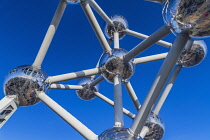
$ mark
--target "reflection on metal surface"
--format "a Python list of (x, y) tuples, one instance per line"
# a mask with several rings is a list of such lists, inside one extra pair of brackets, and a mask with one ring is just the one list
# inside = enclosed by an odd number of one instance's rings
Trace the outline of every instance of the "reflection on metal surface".
[(91, 100), (95, 98), (96, 97), (95, 92), (98, 92), (97, 87), (90, 87), (90, 83), (92, 82), (91, 77), (86, 77), (84, 78), (83, 78), (78, 81), (78, 85), (82, 85), (83, 87), (83, 89), (79, 90), (76, 91), (76, 92), (78, 96), (79, 97), (84, 100)]
[(76, 4), (80, 3), (80, 0), (65, 0), (68, 2), (66, 3), (72, 4)]
[(196, 38), (200, 38), (210, 36), (210, 23), (209, 25), (210, 17), (210, 1), (206, 0), (171, 0), (166, 2), (163, 10), (163, 14), (164, 20), (167, 25), (171, 26), (173, 32), (175, 33), (179, 33), (186, 30), (187, 31), (188, 31), (191, 37)]
[(145, 124), (145, 127), (146, 125), (149, 129), (149, 131), (144, 138), (144, 140), (161, 140), (162, 136), (163, 138), (164, 133), (164, 129), (165, 129), (162, 121), (160, 117), (159, 116), (152, 113), (151, 113), (148, 118)]
[(4, 91), (5, 95), (17, 95), (18, 97), (20, 107), (21, 106), (28, 106), (33, 105), (39, 102), (40, 101), (37, 97), (37, 93), (42, 92), (47, 90), (48, 85), (43, 82), (47, 79), (47, 74), (41, 69), (37, 69), (30, 65), (23, 65), (25, 66), (20, 66), (11, 70), (5, 78), (4, 85)]
[(0, 124), (5, 121), (5, 118), (11, 113), (14, 108), (10, 105), (11, 106), (9, 106), (4, 110), (1, 112), (0, 113)]
[(139, 139), (133, 138), (135, 137), (130, 134), (128, 129), (127, 128), (123, 128), (119, 127), (120, 128), (115, 127), (113, 128), (109, 129), (105, 131), (101, 134), (100, 134), (98, 139), (101, 140), (144, 140), (141, 138), (137, 138)]
[(177, 63), (183, 66), (184, 67), (190, 67), (195, 66), (202, 62), (202, 61), (205, 57), (207, 52), (207, 48), (205, 42), (203, 41), (194, 41), (194, 42), (190, 50), (191, 51), (187, 51), (184, 49), (181, 54), (179, 58)]
[(123, 16), (119, 15), (114, 15), (109, 18), (113, 21), (114, 26), (106, 24), (105, 29), (106, 36), (109, 38), (113, 38), (114, 34), (114, 32), (119, 32), (119, 38), (122, 39), (125, 35), (126, 33), (123, 31), (128, 28), (128, 24), (127, 21)]
[(112, 51), (112, 55), (108, 55), (106, 52), (101, 58), (99, 66), (102, 68), (102, 74), (104, 78), (108, 81), (113, 83), (113, 79), (115, 75), (119, 75), (122, 80), (123, 81), (128, 80), (134, 73), (135, 68), (134, 65), (131, 60), (128, 62), (124, 61), (123, 58), (123, 54), (124, 56), (127, 52), (126, 50), (119, 48), (121, 49), (113, 49)]

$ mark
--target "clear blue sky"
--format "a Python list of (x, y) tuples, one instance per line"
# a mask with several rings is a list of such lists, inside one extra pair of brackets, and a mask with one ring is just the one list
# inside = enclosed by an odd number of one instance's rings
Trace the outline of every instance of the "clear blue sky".
[[(32, 64), (35, 58), (56, 8), (59, 0), (37, 0), (33, 1), (25, 0), (0, 0), (0, 65), (1, 69), (0, 76), (0, 82), (3, 86), (4, 77), (10, 70), (17, 66), (27, 64)], [(210, 115), (210, 90), (209, 85), (210, 73), (210, 59), (208, 53), (206, 59), (198, 66), (191, 68), (183, 68), (165, 104), (160, 113), (160, 115), (165, 123), (166, 130), (163, 140), (180, 140), (209, 139), (210, 135), (210, 120), (208, 116)], [(43, 69), (51, 76), (93, 68), (94, 68), (99, 58), (103, 51), (96, 37), (83, 12), (79, 5), (68, 5), (52, 43), (42, 66)], [(41, 102), (36, 105), (29, 107), (20, 107), (0, 131), (0, 140), (13, 140), (15, 139), (32, 140), (83, 140), (83, 138), (44, 104)], [(162, 12), (162, 5), (148, 2), (141, 0), (96, 0), (105, 12), (110, 16), (116, 14), (122, 15), (127, 18), (130, 29), (136, 31), (149, 35), (163, 25)], [(78, 98), (74, 91), (51, 90), (48, 95), (56, 101), (93, 131), (98, 134), (113, 126), (113, 108), (97, 98), (91, 101), (84, 101)], [(162, 61), (158, 61), (136, 66), (136, 71), (134, 75), (130, 80), (141, 102), (143, 101), (154, 79)], [(128, 35), (120, 42), (121, 48), (129, 50), (142, 41), (139, 39)], [(113, 100), (113, 85), (104, 81), (100, 85), (100, 92)], [(137, 57), (167, 52), (169, 50), (158, 45), (154, 45)], [(123, 86), (123, 101), (124, 107), (130, 110), (131, 112), (136, 113), (135, 109)], [(163, 39), (169, 42), (173, 42), (176, 37), (172, 34)], [(125, 126), (130, 127), (132, 120), (125, 115)], [(105, 22), (96, 14), (102, 29)], [(0, 90), (0, 98), (4, 98), (3, 89), (1, 85)], [(75, 85), (78, 80), (73, 80), (65, 83)], [(206, 38), (207, 47), (210, 43), (210, 40)]]

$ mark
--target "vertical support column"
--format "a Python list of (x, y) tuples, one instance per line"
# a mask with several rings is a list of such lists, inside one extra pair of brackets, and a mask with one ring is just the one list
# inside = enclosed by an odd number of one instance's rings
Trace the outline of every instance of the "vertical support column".
[(149, 91), (145, 100), (132, 124), (129, 131), (135, 135), (139, 135), (149, 114), (150, 114), (151, 109), (158, 97), (166, 81), (178, 59), (185, 45), (189, 38), (189, 35), (187, 34), (182, 33), (178, 34), (176, 39), (168, 54), (159, 71)]
[(115, 127), (123, 127), (124, 125), (123, 112), (122, 97), (122, 93), (121, 80), (119, 76), (117, 74), (114, 78), (114, 113)]
[(40, 66), (41, 68), (41, 65), (47, 52), (49, 47), (51, 43), (57, 28), (59, 24), (66, 7), (67, 3), (65, 0), (60, 0), (60, 2), (55, 13), (50, 25), (43, 41), (39, 51), (33, 64), (33, 66), (35, 66), (39, 68)]
[(174, 71), (174, 72), (171, 77), (169, 81), (168, 82), (167, 86), (166, 86), (164, 91), (163, 92), (163, 93), (156, 106), (153, 112), (155, 114), (159, 114), (159, 112), (163, 105), (168, 95), (171, 90), (178, 75), (182, 67), (181, 65), (177, 65)]
[(114, 32), (114, 47), (115, 49), (119, 49), (120, 48), (119, 45), (119, 33), (118, 32)]
[(38, 96), (40, 99), (41, 100), (50, 108), (57, 114), (65, 121), (70, 125), (79, 133), (86, 139), (89, 140), (97, 140), (98, 138), (98, 136), (94, 133), (78, 120), (63, 108), (48, 96), (46, 94), (42, 92)]
[(186, 51), (190, 51), (194, 42), (194, 40), (188, 40), (187, 44), (185, 45), (185, 49)]
[(143, 138), (144, 138), (149, 131), (149, 128), (146, 126), (144, 126), (140, 134), (140, 137)]

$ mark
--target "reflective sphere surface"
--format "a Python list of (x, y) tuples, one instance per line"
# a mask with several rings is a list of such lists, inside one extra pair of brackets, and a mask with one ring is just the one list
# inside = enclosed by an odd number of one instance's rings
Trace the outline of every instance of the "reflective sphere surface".
[(145, 124), (145, 127), (146, 125), (149, 129), (149, 131), (144, 138), (144, 140), (161, 140), (162, 136), (163, 138), (164, 133), (164, 129), (165, 129), (162, 121), (160, 117), (159, 116), (152, 113), (151, 113), (148, 118)]
[(83, 99), (84, 100), (91, 100), (95, 98), (95, 96), (94, 92), (97, 92), (98, 91), (97, 87), (93, 86), (95, 87), (90, 87), (90, 85), (89, 85), (92, 80), (91, 81), (91, 77), (84, 77), (86, 78), (82, 78), (78, 81), (78, 85), (82, 85), (83, 87), (83, 89), (79, 90), (76, 91), (77, 94), (79, 98)]
[(48, 87), (48, 85), (43, 82), (47, 79), (47, 74), (41, 69), (37, 69), (30, 65), (23, 65), (25, 66), (20, 66), (11, 70), (5, 78), (4, 83), (4, 92), (6, 96), (13, 95), (17, 95), (18, 97), (19, 102), (19, 106), (28, 106), (33, 105), (39, 102), (40, 101), (37, 97), (37, 93), (46, 91)]
[(165, 23), (170, 26), (175, 34), (187, 30), (192, 38), (199, 38), (206, 37), (210, 36), (210, 23), (209, 25), (210, 17), (210, 1), (206, 0), (171, 0), (166, 2), (163, 11), (163, 15)]
[(128, 28), (128, 23), (127, 21), (123, 16), (119, 15), (114, 15), (109, 18), (113, 21), (114, 26), (113, 26), (106, 24), (105, 29), (106, 36), (109, 38), (113, 38), (114, 34), (114, 32), (117, 32), (115, 31), (119, 32), (119, 38), (122, 39), (125, 35), (124, 30)]
[(66, 0), (68, 4), (76, 4), (80, 3), (80, 0)]
[(143, 140), (142, 138), (136, 139), (130, 134), (128, 129), (126, 128), (119, 128), (115, 127), (110, 129), (109, 129), (105, 131), (101, 134), (99, 136), (99, 140)]
[(190, 67), (195, 66), (202, 62), (202, 61), (205, 57), (207, 53), (207, 49), (206, 45), (204, 41), (194, 41), (194, 42), (190, 50), (188, 51), (185, 49), (184, 48), (177, 62), (179, 64), (183, 66), (184, 67)]
[(115, 74), (116, 75), (119, 75), (122, 80), (123, 81), (128, 80), (134, 73), (135, 68), (133, 62), (132, 64), (132, 60), (128, 62), (124, 61), (123, 58), (123, 54), (124, 56), (127, 52), (126, 50), (119, 48), (121, 49), (113, 49), (112, 51), (112, 55), (110, 55), (106, 53), (101, 57), (100, 64), (99, 66), (102, 68), (102, 74), (104, 78), (108, 81), (113, 83)]

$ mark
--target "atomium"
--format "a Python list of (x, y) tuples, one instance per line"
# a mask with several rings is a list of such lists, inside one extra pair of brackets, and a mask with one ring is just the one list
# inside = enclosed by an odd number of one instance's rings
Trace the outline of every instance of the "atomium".
[(110, 55), (106, 53), (103, 54), (100, 61), (99, 62), (99, 66), (102, 68), (102, 72), (105, 79), (110, 82), (113, 83), (114, 79), (113, 81), (115, 75), (119, 75), (121, 77), (122, 81), (126, 81), (127, 80), (133, 75), (135, 70), (135, 66), (132, 62), (132, 60), (128, 62), (127, 63), (124, 59), (123, 61), (123, 57), (127, 52), (126, 50), (119, 48), (121, 49), (113, 49), (112, 51), (112, 55)]
[(194, 42), (190, 50), (188, 50), (184, 49), (181, 54), (179, 58), (177, 63), (182, 66), (185, 67), (190, 67), (195, 66), (202, 62), (202, 61), (205, 57), (207, 52), (207, 48), (205, 42), (203, 41), (194, 41)]
[[(202, 38), (210, 36), (210, 27), (209, 23), (210, 17), (210, 2), (202, 0), (171, 0), (166, 2), (162, 11), (165, 25), (149, 36), (139, 33), (128, 28), (128, 22), (123, 16), (119, 15), (108, 16), (94, 0), (60, 0), (60, 2), (49, 27), (39, 51), (32, 65), (28, 65), (20, 66), (11, 70), (5, 78), (4, 85), (4, 94), (6, 95), (0, 102), (1, 106), (0, 107), (0, 129), (8, 119), (9, 119), (19, 106), (30, 106), (42, 101), (77, 131), (86, 139), (91, 140), (110, 140), (114, 139), (119, 140), (159, 140), (163, 137), (165, 130), (164, 124), (158, 114), (170, 91), (181, 68), (195, 66), (202, 62), (206, 55), (207, 51), (205, 43), (201, 41), (194, 41), (194, 43), (187, 47), (186, 43), (191, 41), (196, 38)], [(80, 4), (103, 49), (102, 55), (96, 66), (85, 70), (58, 75), (48, 77), (46, 73), (41, 68), (44, 59), (61, 19), (67, 5)], [(79, 98), (86, 101), (91, 100), (97, 97), (114, 107), (114, 127), (102, 132), (99, 136), (82, 123), (46, 94), (48, 88), (52, 89), (75, 90)], [(136, 65), (160, 60), (165, 59), (160, 69), (142, 105), (139, 100), (132, 86), (130, 79), (134, 74)], [(119, 41), (127, 34), (144, 40), (129, 51), (122, 49)], [(114, 101), (99, 92), (97, 85), (105, 79), (112, 84), (114, 91)], [(148, 49), (155, 43), (159, 45), (170, 49), (168, 52), (164, 53), (141, 57), (137, 58), (139, 54)], [(124, 89), (128, 92), (131, 99), (137, 111), (136, 115), (123, 107), (123, 95)], [(173, 44), (160, 39), (172, 32), (177, 36)], [(96, 18), (95, 12), (106, 22), (104, 34)], [(124, 128), (124, 114), (133, 119), (130, 128)], [(76, 85), (70, 85), (62, 83), (56, 84), (60, 82), (66, 82), (81, 78)], [(90, 53), (83, 53), (91, 55), (95, 54), (95, 50)], [(152, 0), (151, 1), (162, 2), (165, 0)], [(123, 83), (126, 89), (122, 88)], [(77, 33), (81, 36), (84, 35)], [(103, 126), (99, 123), (100, 127)]]
[(144, 140), (141, 138), (137, 138), (137, 139), (128, 132), (130, 131), (126, 128), (116, 127), (109, 129), (105, 131), (101, 134), (99, 136), (99, 140)]
[(195, 38), (201, 38), (210, 36), (210, 26), (209, 22), (210, 18), (210, 2), (205, 0), (171, 0), (166, 2), (163, 11), (163, 15), (165, 23), (170, 26), (172, 30), (175, 34), (179, 33), (183, 31), (189, 32), (190, 37)]
[(118, 32), (119, 34), (119, 38), (122, 39), (125, 35), (125, 31), (124, 33), (125, 29), (129, 28), (128, 27), (128, 23), (126, 19), (122, 16), (120, 15), (114, 15), (110, 17), (110, 18), (113, 22), (114, 25), (110, 25), (106, 24), (105, 29), (106, 36), (109, 38), (113, 38), (114, 36), (114, 32)]
[(40, 101), (37, 97), (37, 94), (41, 92), (45, 92), (47, 90), (48, 86), (48, 84), (44, 84), (45, 79), (46, 81), (47, 75), (42, 69), (37, 69), (34, 67), (30, 65), (24, 65), (15, 68), (11, 70), (5, 78), (4, 83), (4, 92), (6, 96), (15, 95), (19, 96), (18, 97), (19, 106), (28, 106), (33, 105), (39, 102)]
[(144, 138), (146, 140), (161, 140), (161, 138), (162, 138), (164, 134), (164, 130), (165, 128), (163, 123), (160, 117), (158, 116), (160, 115), (156, 115), (153, 113), (151, 113), (148, 118), (145, 124), (145, 127), (146, 125), (149, 129), (149, 131)]
[(76, 91), (76, 92), (78, 96), (79, 97), (84, 100), (91, 100), (95, 98), (96, 97), (94, 93), (95, 92), (99, 91), (98, 90), (96, 86), (91, 87), (90, 84), (93, 80), (91, 80), (91, 77), (84, 77), (86, 78), (82, 78), (78, 81), (78, 85), (82, 85), (83, 87), (83, 89), (79, 90)]

